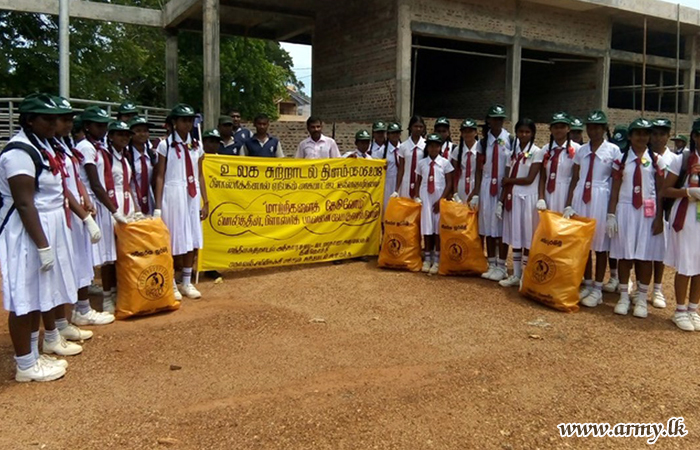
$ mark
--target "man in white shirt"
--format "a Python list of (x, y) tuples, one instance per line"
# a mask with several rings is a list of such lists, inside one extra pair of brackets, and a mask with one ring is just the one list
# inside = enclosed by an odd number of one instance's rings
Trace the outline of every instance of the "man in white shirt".
[(335, 140), (322, 134), (323, 123), (319, 118), (312, 116), (307, 119), (307, 130), (310, 136), (299, 144), (295, 157), (302, 159), (316, 159), (337, 158), (341, 157), (338, 147)]

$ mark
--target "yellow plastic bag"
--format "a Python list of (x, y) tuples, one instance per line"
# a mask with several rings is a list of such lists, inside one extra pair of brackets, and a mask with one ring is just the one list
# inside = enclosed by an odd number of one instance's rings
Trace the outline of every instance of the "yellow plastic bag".
[(420, 227), (421, 205), (413, 200), (405, 198), (391, 198), (388, 203), (383, 222), (384, 226), (384, 236), (378, 262), (379, 267), (417, 272), (421, 270), (422, 264)]
[(528, 263), (524, 271), (521, 294), (558, 310), (569, 312), (578, 312), (579, 289), (596, 228), (596, 220), (580, 217), (565, 220), (561, 214), (549, 211), (542, 211), (538, 228), (534, 234)]
[(478, 232), (478, 213), (467, 206), (463, 204), (442, 199), (440, 203), (440, 243), (441, 247), (439, 269), (439, 275), (480, 275), (488, 270), (488, 262), (485, 256), (481, 239)]
[(174, 299), (173, 284), (174, 273), (169, 231), (161, 219), (147, 219), (125, 224), (119, 224), (115, 227), (116, 235), (117, 259), (116, 263), (117, 281), (116, 318), (123, 319), (135, 315), (146, 315), (161, 311), (179, 309), (180, 303)]

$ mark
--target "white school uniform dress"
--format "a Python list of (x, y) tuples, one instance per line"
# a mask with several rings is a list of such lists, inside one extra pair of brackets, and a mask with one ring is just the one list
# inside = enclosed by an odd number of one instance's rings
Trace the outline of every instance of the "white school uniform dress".
[[(545, 199), (548, 210), (560, 213), (562, 213), (566, 207), (567, 198), (574, 164), (574, 158), (581, 146), (575, 142), (571, 141), (569, 145), (574, 151), (565, 150), (555, 142), (551, 150), (548, 143), (542, 149), (547, 161), (545, 165), (547, 179), (545, 181)], [(560, 155), (557, 159), (556, 173), (552, 173), (552, 164), (557, 151)], [(554, 176), (554, 192), (549, 193), (547, 187), (549, 181)]]
[[(385, 159), (387, 164), (385, 182), (383, 211), (386, 211), (387, 205), (392, 193), (396, 190), (396, 183), (398, 174), (399, 162), (399, 147), (394, 147), (388, 140), (386, 143), (387, 149), (384, 145), (380, 146), (373, 144), (373, 147), (371, 155), (373, 159)], [(386, 157), (385, 154), (385, 148), (386, 150)]]
[(311, 137), (304, 139), (299, 145), (295, 157), (299, 159), (318, 159), (337, 158), (341, 157), (337, 144), (335, 140), (322, 134), (318, 141), (314, 141)]
[(129, 217), (133, 216), (136, 210), (135, 199), (131, 192), (133, 171), (128, 161), (124, 155), (112, 148), (112, 172), (115, 188), (115, 194), (117, 201), (117, 208), (124, 216)]
[[(503, 241), (516, 249), (530, 249), (532, 237), (539, 223), (539, 216), (536, 206), (539, 196), (539, 173), (530, 185), (514, 185), (512, 192), (512, 207), (510, 212), (506, 210), (504, 201), (503, 222)], [(542, 163), (544, 158), (544, 151), (535, 145), (531, 146), (525, 155), (520, 148), (516, 158), (520, 158), (517, 173), (509, 175), (514, 178), (527, 178), (533, 164)], [(516, 163), (517, 159), (511, 158), (509, 173)]]
[(357, 149), (354, 150), (346, 153), (342, 156), (344, 158), (355, 157), (359, 159), (373, 159), (369, 152), (363, 154), (362, 152)]
[[(416, 169), (416, 174), (422, 177), (421, 185), (419, 190), (422, 203), (421, 220), (421, 231), (422, 235), (434, 235), (439, 234), (439, 226), (440, 214), (433, 213), (433, 205), (441, 199), (446, 185), (446, 174), (453, 172), (454, 169), (450, 161), (439, 155), (433, 161), (430, 157), (426, 157), (420, 160)], [(428, 188), (430, 169), (432, 161), (434, 164), (434, 193), (429, 193)]]
[[(91, 285), (94, 277), (92, 244), (89, 233), (83, 222), (75, 213), (71, 212), (72, 216), (72, 221), (71, 232), (73, 247), (73, 260), (75, 264), (73, 268), (77, 288), (80, 289)], [(77, 157), (73, 155), (72, 150), (60, 139), (56, 141), (62, 146), (66, 155), (64, 162), (66, 170), (66, 186), (78, 202), (82, 204), (80, 189), (78, 187), (78, 182), (82, 183), (79, 178), (80, 168), (80, 164)]]
[[(651, 161), (652, 154), (650, 150), (645, 151), (641, 159), (642, 163), (640, 167), (642, 176), (641, 190), (643, 205), (638, 209), (633, 206), (634, 178), (638, 158), (634, 151), (630, 148), (627, 153), (627, 158), (622, 169), (622, 181), (619, 193), (616, 214), (618, 225), (618, 233), (611, 238), (610, 249), (610, 257), (616, 259), (650, 261), (662, 261), (665, 253), (665, 246), (664, 233), (654, 236), (652, 228), (656, 213), (656, 199), (657, 189), (655, 181), (656, 173), (655, 165), (662, 171), (666, 168), (665, 163), (662, 158), (656, 158), (655, 164)], [(646, 204), (653, 205), (653, 215), (647, 217), (646, 211), (651, 213)], [(613, 167), (616, 171), (620, 169), (620, 164), (615, 163)]]
[(95, 221), (100, 229), (102, 237), (97, 243), (92, 244), (93, 262), (94, 266), (99, 266), (112, 263), (116, 261), (116, 246), (113, 221), (111, 214), (108, 208), (98, 200), (90, 185), (85, 168), (88, 165), (95, 165), (100, 183), (106, 191), (106, 187), (104, 174), (105, 170), (105, 162), (102, 152), (98, 151), (88, 139), (84, 139), (75, 147), (83, 156), (81, 163), (81, 167), (80, 176), (89, 194), (96, 211)]
[[(415, 166), (417, 170), (418, 164), (424, 157), (425, 140), (421, 136), (416, 144), (410, 137), (399, 146), (399, 157), (404, 159), (404, 171), (401, 185), (398, 193), (400, 197), (411, 198), (411, 168), (415, 157)], [(418, 195), (419, 190), (416, 185), (415, 190), (416, 195)]]
[(166, 158), (166, 167), (163, 191), (162, 210), (162, 218), (170, 232), (172, 251), (172, 255), (181, 255), (202, 247), (203, 241), (200, 213), (201, 208), (199, 178), (199, 160), (204, 154), (203, 147), (199, 144), (195, 147), (189, 134), (185, 143), (192, 146), (188, 151), (191, 159), (196, 192), (195, 198), (189, 195), (187, 184), (185, 153), (180, 145), (180, 158), (172, 144), (173, 140), (179, 143), (183, 142), (177, 132), (167, 139), (160, 142), (157, 150), (158, 154)]
[(141, 176), (142, 172), (142, 163), (145, 163), (148, 183), (147, 190), (147, 203), (148, 205), (146, 213), (141, 210), (141, 204), (137, 200), (136, 205), (136, 212), (141, 212), (147, 215), (152, 215), (155, 203), (152, 185), (153, 165), (149, 153), (151, 146), (150, 141), (145, 144), (146, 151), (142, 153), (133, 146), (130, 146), (131, 157), (131, 161), (133, 161), (133, 166), (132, 189), (137, 199), (141, 192), (141, 188), (142, 180)]
[[(460, 165), (460, 169), (454, 172), (453, 176), (458, 178), (457, 193), (462, 201), (466, 202), (469, 195), (474, 189), (475, 183), (478, 157), (481, 152), (480, 140), (476, 140), (473, 146), (469, 149), (465, 143), (462, 150), (461, 163), (459, 154), (460, 150), (459, 144), (454, 146), (450, 159), (454, 161), (455, 166)], [(469, 172), (466, 171), (469, 166)]]
[[(684, 276), (695, 276), (700, 275), (700, 223), (697, 219), (697, 201), (691, 198), (688, 201), (688, 205), (683, 227), (679, 232), (672, 227), (676, 219), (679, 207), (683, 199), (675, 199), (669, 218), (669, 225), (667, 243), (667, 249), (663, 263), (676, 269), (678, 273)], [(682, 167), (683, 159), (682, 154), (675, 157), (668, 168), (668, 172), (678, 176)], [(689, 178), (688, 174), (690, 167), (687, 167), (683, 188), (689, 188)]]
[(449, 141), (445, 141), (442, 145), (440, 152), (440, 156), (441, 156), (449, 161), (451, 157), (453, 149), (454, 149), (455, 145)]
[(622, 159), (622, 155), (619, 147), (605, 140), (595, 153), (595, 160), (592, 177), (591, 188), (591, 198), (588, 204), (583, 202), (583, 195), (591, 159), (590, 158), (591, 152), (590, 143), (583, 145), (575, 155), (574, 161), (579, 167), (579, 179), (573, 194), (572, 207), (578, 215), (596, 220), (596, 228), (591, 250), (597, 252), (610, 251), (610, 239), (607, 234), (607, 214), (612, 182), (613, 161)]
[[(510, 135), (506, 130), (502, 130), (497, 138), (490, 131), (488, 135), (482, 174), (482, 180), (479, 197), (479, 234), (487, 237), (498, 238), (502, 236), (503, 230), (503, 222), (496, 217), (496, 208), (501, 195), (502, 189), (501, 183), (506, 173), (507, 166), (511, 156), (511, 150)], [(498, 160), (498, 172), (497, 179), (492, 181), (492, 165), (494, 145), (498, 139), (499, 143)], [(495, 182), (497, 186), (497, 195), (493, 196), (490, 192), (491, 185)]]
[[(41, 226), (53, 252), (55, 261), (52, 270), (40, 271), (41, 263), (37, 247), (24, 227), (19, 213), (13, 207), (13, 199), (9, 185), (9, 179), (16, 176), (25, 175), (35, 178), (36, 169), (32, 159), (24, 150), (17, 149), (0, 156), (0, 195), (2, 199), (2, 207), (0, 211), (0, 223), (6, 223), (0, 235), (0, 268), (2, 272), (3, 302), (5, 309), (19, 316), (34, 311), (46, 312), (62, 304), (71, 304), (77, 302), (77, 288), (73, 271), (74, 257), (71, 232), (66, 221), (62, 180), (60, 172), (54, 175), (48, 167), (48, 161), (44, 160), (46, 166), (39, 175), (38, 188), (34, 194), (34, 204), (37, 210)], [(9, 142), (19, 142), (33, 146), (23, 131), (19, 131)], [(50, 155), (55, 156), (48, 142), (40, 142)]]

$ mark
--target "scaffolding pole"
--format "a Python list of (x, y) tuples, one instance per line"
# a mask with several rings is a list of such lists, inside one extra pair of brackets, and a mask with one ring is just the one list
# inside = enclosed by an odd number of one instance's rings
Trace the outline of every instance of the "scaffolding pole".
[(646, 16), (644, 18), (643, 50), (642, 71), (642, 87), (641, 110), (641, 116), (644, 117), (645, 113), (645, 107), (646, 85), (646, 76), (647, 42), (647, 30), (648, 20)]
[(677, 20), (676, 29), (677, 33), (676, 38), (676, 42), (677, 46), (676, 51), (676, 70), (675, 103), (674, 130), (675, 131), (674, 135), (678, 135), (678, 117), (679, 111), (680, 67), (680, 43), (681, 39), (680, 18), (680, 4), (677, 4)]

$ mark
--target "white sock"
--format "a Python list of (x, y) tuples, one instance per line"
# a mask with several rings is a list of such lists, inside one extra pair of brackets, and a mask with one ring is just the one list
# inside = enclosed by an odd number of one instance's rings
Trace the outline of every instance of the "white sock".
[(80, 314), (86, 314), (92, 309), (90, 303), (89, 299), (84, 299), (86, 300), (79, 300), (78, 299), (76, 308)]
[(676, 313), (684, 313), (688, 311), (688, 307), (685, 305), (678, 304), (676, 307)]
[(438, 250), (434, 250), (433, 253), (433, 259), (434, 263), (439, 263), (440, 259), (440, 251)]
[(112, 287), (110, 291), (111, 294), (116, 294), (117, 289), (116, 287)]
[(37, 361), (37, 356), (32, 352), (22, 356), (15, 356), (14, 358), (19, 369), (21, 370), (25, 370), (29, 369), (35, 365)]
[(58, 340), (60, 335), (59, 334), (57, 329), (49, 330), (45, 329), (44, 334), (44, 338), (46, 342), (54, 342)]
[(514, 270), (513, 275), (520, 278), (522, 275), (522, 251), (520, 250), (513, 250), (513, 268)]
[(424, 261), (430, 262), (431, 260), (431, 252), (429, 251), (424, 251), (423, 253), (423, 257)]
[(182, 284), (186, 286), (190, 284), (191, 284), (192, 268), (190, 267), (188, 268), (183, 268), (182, 271)]
[(654, 292), (657, 293), (657, 292), (660, 293), (662, 292), (662, 284), (659, 284), (655, 283), (654, 286)]
[(602, 292), (602, 287), (603, 283), (602, 282), (598, 282), (596, 281), (593, 286), (594, 291)]
[(529, 254), (524, 254), (523, 252), (522, 260), (522, 264), (523, 270), (524, 270), (528, 263), (529, 258)]
[(588, 279), (584, 280), (584, 286), (589, 289), (592, 289), (593, 283), (593, 281)]
[(617, 279), (618, 277), (618, 269), (611, 269), (610, 272), (610, 277), (613, 278)]
[(625, 300), (629, 301), (629, 299), (628, 284), (621, 284), (619, 285), (620, 291), (620, 301)]
[(688, 312), (691, 313), (697, 313), (698, 308), (698, 304), (689, 303), (688, 306)]
[(39, 339), (39, 331), (33, 331), (30, 336), (30, 340), (31, 350), (35, 360), (38, 359), (39, 355), (38, 343)]
[(502, 269), (505, 270), (506, 268), (506, 261), (507, 260), (498, 258), (497, 261), (497, 266)]
[(638, 282), (637, 287), (638, 291), (637, 300), (639, 302), (645, 303), (647, 302), (648, 290), (649, 286)]
[(56, 319), (55, 322), (56, 326), (59, 331), (62, 330), (63, 330), (68, 327), (69, 323), (68, 323), (67, 319), (63, 318), (59, 319)]
[(490, 267), (494, 267), (496, 264), (496, 258), (492, 257), (488, 257), (490, 258), (487, 258), (489, 266)]
[(103, 299), (108, 299), (111, 295), (112, 294), (111, 290), (103, 290)]

